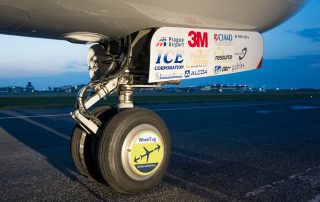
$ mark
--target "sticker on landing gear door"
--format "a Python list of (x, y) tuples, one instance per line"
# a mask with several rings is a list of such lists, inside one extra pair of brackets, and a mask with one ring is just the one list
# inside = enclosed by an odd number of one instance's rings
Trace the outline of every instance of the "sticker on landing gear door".
[(184, 28), (162, 27), (155, 32), (152, 38), (150, 46), (150, 58), (149, 83), (173, 80), (178, 80), (228, 74), (251, 70), (261, 67), (263, 54), (263, 42), (261, 34), (256, 32), (240, 31), (220, 30), (202, 29)]
[(161, 140), (157, 134), (152, 131), (148, 132), (144, 132), (143, 134), (138, 135), (138, 136), (135, 140), (132, 146), (130, 157), (130, 162), (131, 166), (135, 171), (137, 173), (141, 175), (148, 175), (154, 172), (160, 165), (162, 161), (164, 153), (163, 144)]

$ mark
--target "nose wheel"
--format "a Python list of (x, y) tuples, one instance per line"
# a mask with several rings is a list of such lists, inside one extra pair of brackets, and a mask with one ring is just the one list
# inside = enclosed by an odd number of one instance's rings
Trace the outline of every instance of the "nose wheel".
[[(74, 164), (79, 173), (84, 176), (100, 181), (103, 179), (100, 173), (97, 158), (97, 152), (98, 138), (95, 134), (89, 133), (82, 128), (79, 124), (76, 124), (72, 134), (70, 144), (71, 152), (71, 156)], [(109, 106), (102, 106), (95, 108), (92, 112), (99, 120), (107, 124), (109, 120), (117, 113), (117, 109), (113, 108)]]
[(135, 193), (147, 190), (157, 185), (161, 180), (167, 168), (170, 157), (170, 137), (168, 129), (166, 125), (158, 115), (148, 109), (138, 108), (132, 108), (123, 110), (116, 114), (115, 108), (107, 107), (99, 107), (92, 112), (102, 121), (104, 126), (97, 136), (93, 134), (89, 134), (78, 125), (75, 128), (71, 140), (71, 155), (75, 166), (81, 175), (100, 181), (104, 181), (114, 189), (119, 192), (124, 193)]
[(145, 191), (158, 184), (164, 175), (169, 162), (170, 154), (170, 139), (169, 132), (165, 124), (159, 116), (150, 110), (139, 108), (131, 108), (123, 111), (114, 116), (103, 130), (99, 142), (98, 158), (100, 171), (107, 183), (113, 188), (119, 192), (126, 193), (135, 193)]

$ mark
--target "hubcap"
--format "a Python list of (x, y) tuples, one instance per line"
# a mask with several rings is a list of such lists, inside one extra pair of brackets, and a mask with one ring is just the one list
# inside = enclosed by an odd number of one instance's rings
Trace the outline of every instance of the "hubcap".
[(145, 180), (149, 178), (154, 175), (159, 168), (162, 162), (164, 155), (163, 140), (161, 136), (159, 131), (153, 126), (148, 124), (143, 124), (137, 126), (130, 131), (127, 136), (122, 147), (122, 151), (121, 156), (122, 164), (126, 173), (133, 179), (138, 180)]

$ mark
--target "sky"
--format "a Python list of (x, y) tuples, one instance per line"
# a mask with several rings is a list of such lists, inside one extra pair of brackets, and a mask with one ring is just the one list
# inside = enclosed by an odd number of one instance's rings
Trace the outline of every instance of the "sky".
[[(285, 22), (273, 29), (263, 33), (264, 43), (264, 57), (263, 66), (261, 69), (234, 74), (186, 80), (180, 84), (186, 86), (221, 84), (246, 84), (254, 87), (277, 88), (320, 88), (320, 0), (309, 0), (303, 8), (295, 15)], [(89, 76), (86, 61), (86, 54), (90, 45), (85, 45), (73, 44), (65, 41), (12, 36), (4, 35), (0, 35), (0, 86), (25, 86), (28, 81), (32, 81), (33, 85), (40, 90), (50, 87), (78, 84), (85, 84), (89, 82)]]

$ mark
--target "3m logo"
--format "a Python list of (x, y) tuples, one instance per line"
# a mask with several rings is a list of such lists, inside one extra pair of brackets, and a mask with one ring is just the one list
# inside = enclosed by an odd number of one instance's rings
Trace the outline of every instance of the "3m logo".
[(192, 38), (188, 41), (189, 46), (192, 47), (208, 47), (208, 33), (206, 32), (200, 32), (190, 31), (188, 35), (188, 36)]

